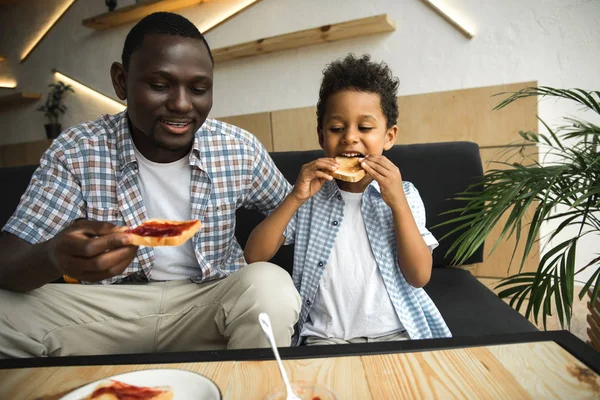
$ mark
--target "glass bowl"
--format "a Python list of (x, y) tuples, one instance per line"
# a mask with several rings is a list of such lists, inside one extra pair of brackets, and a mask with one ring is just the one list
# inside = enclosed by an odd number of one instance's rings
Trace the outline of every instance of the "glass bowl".
[[(338, 399), (335, 393), (330, 389), (324, 385), (302, 381), (293, 381), (291, 384), (292, 388), (297, 396), (304, 400), (336, 400)], [(286, 400), (287, 394), (285, 386), (282, 384), (268, 392), (263, 398), (263, 400)]]

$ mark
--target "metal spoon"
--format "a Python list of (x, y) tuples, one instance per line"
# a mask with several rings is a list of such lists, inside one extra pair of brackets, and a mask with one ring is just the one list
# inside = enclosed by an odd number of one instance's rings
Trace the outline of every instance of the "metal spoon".
[(286, 400), (302, 400), (297, 396), (295, 395), (291, 386), (286, 372), (281, 361), (275, 341), (273, 333), (269, 316), (265, 313), (260, 313), (258, 318), (261, 327), (268, 339), (270, 343), (278, 365), (282, 378), (286, 387), (287, 395)]

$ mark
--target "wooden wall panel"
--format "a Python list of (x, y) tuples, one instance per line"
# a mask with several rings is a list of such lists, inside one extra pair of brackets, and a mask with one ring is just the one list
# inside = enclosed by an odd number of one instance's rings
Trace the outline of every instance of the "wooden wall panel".
[(0, 159), (2, 163), (1, 167), (8, 167), (39, 164), (40, 159), (45, 150), (50, 146), (51, 142), (50, 140), (43, 140), (39, 141), (4, 145), (0, 146)]
[[(522, 237), (512, 264), (510, 262), (515, 243), (515, 238), (505, 239), (494, 251), (491, 255), (489, 254), (502, 231), (503, 226), (507, 219), (506, 214), (492, 231), (486, 240), (484, 247), (484, 262), (475, 265), (472, 271), (473, 275), (480, 277), (484, 277), (503, 278), (518, 272), (518, 268), (520, 264), (520, 257), (525, 244), (525, 237)], [(526, 165), (532, 160), (538, 160), (538, 152), (536, 147), (527, 147), (521, 153), (519, 148), (508, 149), (500, 148), (481, 149), (481, 154), (483, 165), (485, 170), (494, 169), (502, 169), (507, 167), (490, 161), (520, 162)], [(539, 263), (539, 243), (535, 242), (529, 257), (524, 266), (523, 271), (532, 272), (536, 270)], [(529, 221), (533, 213), (529, 212)], [(525, 228), (521, 234), (526, 235)]]
[(269, 112), (263, 112), (265, 113), (260, 113), (217, 118), (218, 120), (235, 125), (253, 134), (258, 138), (268, 151), (273, 151), (273, 146), (271, 124), (271, 117)]
[(316, 128), (317, 124), (316, 117), (316, 106), (277, 111), (272, 112), (272, 122), (274, 151), (310, 150), (319, 149), (318, 137)]
[(530, 130), (537, 131), (537, 99), (533, 97), (523, 99), (501, 110), (493, 111), (494, 107), (508, 95), (492, 96), (501, 92), (514, 92), (529, 86), (535, 86), (537, 82), (520, 83), (406, 96), (398, 97), (399, 113), (397, 143), (406, 144), (465, 140), (475, 142), (482, 147), (506, 145), (519, 139), (518, 130)]

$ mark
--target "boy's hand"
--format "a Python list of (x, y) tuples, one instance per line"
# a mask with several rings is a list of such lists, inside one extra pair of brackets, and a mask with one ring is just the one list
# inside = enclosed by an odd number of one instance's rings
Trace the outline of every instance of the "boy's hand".
[(402, 177), (399, 168), (383, 155), (369, 155), (363, 159), (361, 165), (367, 174), (377, 181), (380, 187), (382, 199), (392, 209), (403, 201), (406, 201), (402, 183)]
[(303, 203), (319, 191), (325, 181), (334, 179), (332, 178), (331, 173), (338, 169), (339, 165), (333, 158), (321, 158), (303, 165), (300, 172), (295, 185), (291, 194), (296, 201)]

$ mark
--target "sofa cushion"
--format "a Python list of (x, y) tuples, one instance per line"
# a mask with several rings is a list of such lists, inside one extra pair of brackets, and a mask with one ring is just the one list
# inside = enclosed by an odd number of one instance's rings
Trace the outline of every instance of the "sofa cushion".
[(19, 203), (21, 198), (27, 187), (35, 170), (39, 166), (35, 165), (28, 166), (0, 168), (0, 185), (3, 189), (3, 193), (0, 197), (0, 229), (3, 227), (14, 212)]
[(458, 268), (437, 268), (433, 270), (430, 281), (424, 288), (443, 316), (453, 336), (474, 336), (522, 332), (534, 332), (538, 329), (524, 317), (498, 298), (496, 294), (480, 282), (468, 271)]

